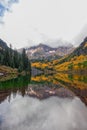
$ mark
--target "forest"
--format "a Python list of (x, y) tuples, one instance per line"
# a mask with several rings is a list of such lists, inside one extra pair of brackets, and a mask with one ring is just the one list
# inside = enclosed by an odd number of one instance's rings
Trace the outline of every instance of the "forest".
[(17, 68), (18, 70), (18, 72), (26, 71), (30, 71), (31, 69), (30, 61), (29, 60), (26, 54), (26, 52), (24, 48), (21, 54), (17, 52), (16, 48), (15, 50), (13, 50), (11, 44), (10, 47), (6, 46), (2, 47), (1, 45), (0, 50), (0, 65), (3, 65), (8, 66), (12, 68)]

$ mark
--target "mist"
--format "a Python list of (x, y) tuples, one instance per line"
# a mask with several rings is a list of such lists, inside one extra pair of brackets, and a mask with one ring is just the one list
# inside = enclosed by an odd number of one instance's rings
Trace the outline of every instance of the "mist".
[[(2, 108), (2, 113), (4, 114), (3, 118), (0, 112), (0, 117), (2, 117), (3, 120), (2, 121), (0, 124), (1, 129), (0, 130), (86, 130), (87, 128), (87, 110), (84, 104), (82, 103), (81, 103), (80, 99), (76, 98), (72, 99), (62, 99), (57, 97), (53, 97), (46, 99), (48, 100), (43, 100), (41, 101), (35, 98), (26, 97), (24, 98), (19, 97), (14, 100), (9, 104), (7, 103), (6, 107), (3, 102), (2, 107), (0, 110), (1, 111)], [(6, 102), (5, 103), (6, 105)]]
[(73, 40), (74, 42), (73, 43), (75, 47), (76, 45), (76, 47), (80, 45), (82, 43), (80, 42), (84, 42), (83, 41), (87, 36), (87, 24), (85, 25), (84, 26), (79, 32), (77, 36), (76, 34), (76, 36)]

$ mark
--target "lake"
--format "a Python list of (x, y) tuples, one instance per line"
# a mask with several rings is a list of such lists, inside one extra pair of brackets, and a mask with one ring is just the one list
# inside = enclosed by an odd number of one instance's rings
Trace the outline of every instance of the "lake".
[(31, 77), (27, 75), (25, 76), (14, 77), (14, 78), (4, 81), (3, 77), (0, 77), (0, 130), (87, 130), (87, 75), (67, 74), (57, 73), (59, 74), (48, 75), (42, 74), (44, 75), (31, 76)]

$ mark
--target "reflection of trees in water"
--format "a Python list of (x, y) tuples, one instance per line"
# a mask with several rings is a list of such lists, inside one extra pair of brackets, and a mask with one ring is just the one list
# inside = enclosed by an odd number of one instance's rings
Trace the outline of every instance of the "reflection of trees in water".
[(0, 82), (0, 103), (6, 99), (7, 97), (9, 103), (11, 99), (11, 96), (12, 94), (14, 99), (18, 93), (19, 94), (23, 96), (25, 95), (25, 91), (27, 88), (30, 81), (31, 77), (30, 75), (25, 75), (27, 76), (20, 76), (16, 78), (3, 82)]
[[(42, 99), (46, 98), (50, 96), (58, 96), (62, 98), (69, 97), (67, 98), (71, 98), (75, 95), (77, 95), (87, 106), (87, 84), (86, 80), (87, 78), (85, 75), (84, 77), (82, 76), (76, 75), (66, 74), (58, 73), (60, 74), (50, 75), (40, 75), (30, 78), (32, 77), (30, 76), (20, 76), (17, 78), (3, 82), (0, 83), (0, 102), (4, 101), (7, 98), (10, 103), (11, 97), (14, 98), (18, 95), (18, 94), (23, 96), (28, 95), (34, 97), (38, 97), (36, 98)], [(31, 78), (31, 82), (30, 81)]]
[(59, 82), (67, 88), (75, 93), (77, 97), (78, 96), (87, 106), (87, 76), (85, 75), (73, 75), (69, 74), (71, 75), (65, 74), (58, 74), (60, 75), (56, 75), (56, 78), (58, 82)]
[(78, 75), (68, 74), (68, 79), (72, 81), (75, 80), (80, 81), (86, 83), (87, 83), (87, 76), (85, 75)]
[(49, 83), (50, 81), (51, 85), (53, 83), (57, 85), (59, 84), (63, 87), (68, 89), (69, 90), (70, 90), (76, 94), (74, 95), (77, 95), (87, 106), (87, 98), (86, 100), (87, 96), (87, 75), (81, 75), (75, 74), (71, 74), (57, 73), (58, 74), (50, 75), (46, 75), (48, 76), (44, 75), (38, 76), (32, 78), (32, 80), (39, 83), (42, 82), (43, 83), (44, 82), (48, 82)]

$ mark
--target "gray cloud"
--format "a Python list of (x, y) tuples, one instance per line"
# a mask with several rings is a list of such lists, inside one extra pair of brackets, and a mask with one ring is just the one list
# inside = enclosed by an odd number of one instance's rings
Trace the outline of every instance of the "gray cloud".
[(74, 39), (74, 45), (77, 46), (83, 41), (86, 36), (87, 38), (87, 24), (86, 24), (79, 33)]
[[(40, 32), (37, 28), (33, 28), (33, 30), (37, 33), (38, 33), (39, 36), (41, 40), (40, 43), (41, 43), (48, 45), (52, 47), (66, 46), (72, 45), (71, 44), (71, 43), (62, 39), (63, 38), (56, 38), (58, 39), (54, 38), (55, 39), (49, 38), (49, 36), (45, 34)], [(39, 43), (36, 43), (31, 40), (28, 40), (28, 43), (32, 43), (30, 44), (32, 45), (29, 44), (29, 46), (35, 45), (35, 44), (38, 45)]]
[(2, 113), (6, 114), (4, 116), (4, 121), (1, 127), (2, 129), (0, 130), (87, 130), (87, 109), (83, 103), (77, 98), (73, 99), (63, 99), (55, 97), (52, 97), (46, 100), (41, 101), (37, 99), (28, 97), (23, 98), (19, 97), (21, 98), (16, 99), (7, 107), (4, 108), (6, 109)]
[(53, 47), (66, 46), (71, 46), (73, 44), (69, 42), (62, 39), (49, 39), (45, 41), (44, 40), (44, 44), (45, 44), (49, 45)]
[(9, 11), (8, 12), (12, 11), (11, 10), (11, 5), (14, 3), (16, 3), (20, 0), (0, 0), (0, 24), (1, 24), (5, 23), (3, 21), (3, 19), (5, 12)]
[[(87, 9), (86, 4), (87, 6), (87, 0), (77, 0), (66, 0), (68, 1), (62, 0), (20, 0), (18, 6), (12, 6), (14, 2), (18, 1), (16, 0), (0, 0), (0, 1), (5, 8), (4, 14), (2, 10), (1, 9), (2, 14), (1, 15), (0, 22), (3, 23), (2, 21), (2, 17), (5, 23), (5, 24), (3, 27), (0, 23), (0, 37), (8, 43), (12, 43), (14, 47), (19, 48), (26, 46), (27, 46), (28, 42), (29, 44), (30, 47), (31, 44), (35, 45), (41, 42), (47, 41), (51, 39), (62, 39), (66, 42), (64, 44), (65, 46), (67, 40), (68, 41), (71, 43), (76, 44), (78, 45), (80, 41), (78, 37), (79, 36), (76, 36), (83, 26), (87, 23), (87, 19), (86, 15)], [(55, 46), (59, 44), (59, 43), (52, 40), (50, 45)], [(13, 12), (10, 14), (5, 12), (10, 9)], [(33, 42), (29, 43), (29, 40)], [(60, 41), (61, 45), (63, 44)], [(3, 17), (4, 15), (4, 19)]]

